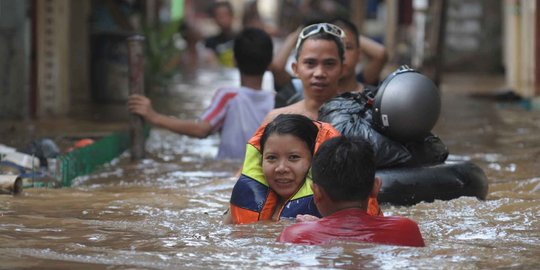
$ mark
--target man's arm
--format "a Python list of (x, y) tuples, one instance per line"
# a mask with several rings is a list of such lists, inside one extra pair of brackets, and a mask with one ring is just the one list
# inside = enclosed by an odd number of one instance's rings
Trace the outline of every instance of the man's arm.
[(270, 64), (269, 69), (272, 73), (274, 77), (274, 82), (277, 87), (281, 87), (288, 83), (291, 80), (292, 76), (287, 72), (286, 67), (287, 62), (290, 54), (294, 48), (300, 29), (298, 29), (287, 36), (279, 51), (277, 53)]
[(130, 96), (128, 100), (128, 108), (130, 112), (140, 115), (151, 124), (174, 132), (180, 134), (198, 138), (205, 138), (211, 133), (212, 127), (209, 122), (203, 121), (183, 120), (158, 113), (153, 110), (150, 99), (144, 96), (135, 94)]
[(366, 84), (373, 85), (377, 85), (380, 80), (380, 76), (381, 72), (385, 65), (388, 60), (388, 55), (385, 47), (381, 44), (365, 36), (360, 35), (359, 39), (360, 43), (360, 49), (363, 55), (367, 56), (368, 60), (363, 68), (363, 72)]

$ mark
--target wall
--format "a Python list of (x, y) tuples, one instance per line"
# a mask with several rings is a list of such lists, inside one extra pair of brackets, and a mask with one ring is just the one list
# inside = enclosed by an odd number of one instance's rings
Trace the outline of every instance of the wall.
[(445, 70), (451, 71), (496, 72), (502, 72), (502, 27), (501, 0), (449, 0), (447, 12), (445, 54)]
[(13, 0), (2, 0), (0, 3), (0, 98), (0, 118), (27, 118), (30, 116), (29, 99), (30, 86), (29, 77), (29, 46), (30, 24), (26, 16), (28, 7), (27, 1)]
[(69, 44), (70, 40), (69, 31), (70, 26), (69, 22), (70, 0), (43, 0), (41, 1), (36, 1), (36, 32), (37, 54), (37, 116), (41, 118), (66, 114), (69, 109), (70, 94), (69, 89), (70, 82), (69, 71)]
[(520, 95), (527, 98), (535, 96), (535, 82), (540, 78), (535, 78), (536, 53), (535, 48), (535, 43), (538, 37), (535, 37), (536, 1), (524, 0), (526, 1), (512, 1), (506, 0), (503, 5), (504, 11), (504, 58), (506, 83), (508, 87), (516, 92)]
[(70, 28), (70, 58), (69, 56), (70, 74), (71, 79), (70, 82), (71, 102), (76, 102), (83, 101), (87, 102), (91, 100), (90, 79), (90, 50), (89, 27), (88, 23), (90, 19), (91, 5), (91, 0), (79, 0), (75, 1), (71, 1)]

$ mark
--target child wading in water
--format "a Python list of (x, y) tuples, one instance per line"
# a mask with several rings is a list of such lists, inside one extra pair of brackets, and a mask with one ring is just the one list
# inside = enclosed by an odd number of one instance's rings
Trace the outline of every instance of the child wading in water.
[(340, 136), (328, 140), (323, 143), (314, 157), (312, 168), (313, 183), (311, 184), (315, 205), (324, 218), (318, 219), (314, 218), (300, 217), (299, 220), (306, 220), (285, 228), (279, 237), (277, 241), (304, 244), (323, 244), (338, 240), (421, 247), (425, 245), (417, 224), (412, 220), (401, 217), (394, 217), (372, 216), (367, 213), (369, 199), (377, 197), (381, 184), (381, 179), (375, 176), (375, 160), (371, 145), (364, 139), (357, 137), (349, 137)]
[(252, 28), (245, 28), (236, 38), (234, 44), (234, 55), (240, 74), (240, 86), (221, 88), (216, 91), (210, 105), (198, 120), (187, 120), (174, 118), (155, 112), (149, 99), (141, 95), (131, 95), (128, 101), (128, 107), (131, 112), (141, 115), (151, 124), (180, 134), (198, 138), (204, 138), (213, 133), (219, 132), (221, 139), (217, 155), (217, 159), (225, 159), (242, 160), (245, 155), (245, 147), (246, 143), (261, 123), (266, 114), (274, 107), (274, 92), (261, 90), (263, 75), (272, 60), (272, 54), (273, 46), (271, 38), (263, 30)]

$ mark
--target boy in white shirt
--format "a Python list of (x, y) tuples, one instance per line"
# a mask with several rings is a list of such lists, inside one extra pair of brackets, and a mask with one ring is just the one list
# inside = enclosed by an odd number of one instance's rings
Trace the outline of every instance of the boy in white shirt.
[(245, 147), (247, 142), (261, 123), (267, 113), (274, 108), (274, 93), (270, 91), (262, 91), (262, 85), (263, 75), (272, 60), (273, 46), (272, 41), (268, 34), (259, 29), (251, 28), (245, 28), (236, 38), (234, 44), (234, 57), (240, 73), (240, 87), (230, 87), (218, 89), (214, 96), (210, 105), (201, 116), (199, 120), (187, 120), (174, 118), (155, 112), (149, 99), (141, 95), (133, 95), (129, 97), (128, 106), (130, 112), (138, 114), (145, 118), (150, 124), (173, 131), (179, 134), (200, 138), (204, 138), (213, 133), (220, 132), (221, 138), (217, 158), (224, 159), (243, 160), (245, 153)]

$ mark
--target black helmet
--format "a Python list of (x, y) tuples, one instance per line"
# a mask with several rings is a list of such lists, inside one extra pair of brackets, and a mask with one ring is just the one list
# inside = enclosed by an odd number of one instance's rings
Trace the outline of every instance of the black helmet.
[(375, 125), (382, 133), (395, 140), (402, 141), (411, 141), (420, 140), (429, 133), (436, 123), (440, 114), (441, 104), (440, 92), (436, 85), (429, 78), (406, 66), (402, 66), (383, 80), (379, 87), (374, 99), (373, 114), (373, 121)]

